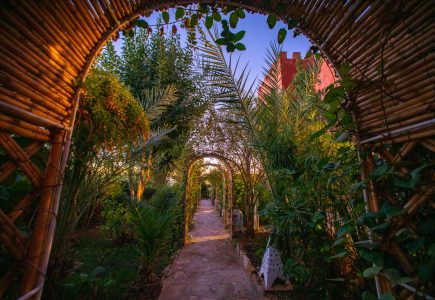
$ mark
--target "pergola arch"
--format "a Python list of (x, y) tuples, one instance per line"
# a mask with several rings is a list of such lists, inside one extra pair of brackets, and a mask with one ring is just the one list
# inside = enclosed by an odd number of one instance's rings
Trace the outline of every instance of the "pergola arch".
[[(216, 153), (203, 153), (198, 155), (191, 159), (188, 165), (185, 180), (185, 191), (184, 202), (186, 203), (187, 199), (187, 195), (189, 191), (189, 179), (194, 166), (197, 163), (205, 158), (212, 158), (217, 160), (222, 163), (222, 171), (224, 174), (223, 178), (226, 191), (226, 193), (228, 196), (228, 209), (224, 211), (223, 217), (225, 226), (229, 227), (232, 233), (233, 231), (233, 227), (231, 213), (234, 206), (234, 192), (233, 188), (234, 180), (234, 174), (233, 169), (230, 163), (230, 159)], [(187, 233), (187, 227), (186, 230)]]
[[(283, 20), (294, 19), (298, 21), (298, 28), (318, 46), (336, 68), (348, 63), (351, 68), (350, 74), (358, 83), (349, 106), (357, 123), (358, 131), (357, 141), (360, 147), (378, 153), (391, 164), (399, 162), (417, 147), (423, 146), (433, 154), (435, 150), (435, 92), (434, 85), (435, 55), (433, 49), (435, 41), (435, 7), (431, 1), (350, 1), (294, 0), (186, 1), (108, 0), (2, 1), (0, 12), (0, 144), (11, 160), (1, 166), (0, 181), (7, 179), (17, 168), (28, 177), (34, 188), (33, 192), (21, 199), (11, 212), (0, 211), (0, 222), (4, 231), (1, 241), (6, 248), (25, 268), (20, 293), (40, 297), (56, 222), (56, 216), (65, 165), (68, 159), (68, 150), (79, 100), (80, 90), (93, 61), (111, 36), (142, 13), (196, 2), (240, 6), (258, 13), (273, 13)], [(35, 201), (39, 203), (32, 236), (28, 238), (21, 235), (13, 223), (31, 203)], [(420, 206), (432, 198), (435, 191), (433, 185), (421, 187), (405, 206), (410, 215), (416, 214)], [(51, 152), (45, 170), (40, 170), (30, 158), (45, 145), (49, 145)], [(371, 185), (368, 195), (368, 209), (377, 211), (378, 203), (375, 186)], [(401, 251), (393, 245), (391, 249), (406, 270), (412, 275), (412, 269)], [(363, 176), (367, 178), (374, 165), (370, 157), (363, 159)], [(33, 140), (26, 148), (21, 147), (15, 139), (16, 135)], [(1, 279), (2, 283), (11, 282), (15, 275), (11, 272)], [(393, 144), (394, 150), (383, 148), (383, 144)], [(395, 232), (389, 232), (389, 240)]]

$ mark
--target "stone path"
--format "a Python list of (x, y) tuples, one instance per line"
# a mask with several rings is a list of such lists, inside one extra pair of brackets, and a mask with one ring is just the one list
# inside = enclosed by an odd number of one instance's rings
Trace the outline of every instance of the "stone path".
[(229, 235), (209, 200), (201, 200), (199, 211), (195, 215), (195, 228), (189, 233), (192, 237), (191, 241), (186, 244), (173, 264), (170, 273), (163, 283), (163, 290), (158, 300), (244, 300), (259, 299), (256, 292), (255, 288), (237, 257), (234, 249), (230, 244)]

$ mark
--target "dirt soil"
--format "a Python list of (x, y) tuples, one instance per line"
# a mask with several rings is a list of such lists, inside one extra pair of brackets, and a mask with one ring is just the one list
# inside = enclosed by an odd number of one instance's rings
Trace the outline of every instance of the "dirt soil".
[(270, 234), (266, 231), (262, 231), (260, 232), (254, 234), (256, 235), (250, 236), (246, 235), (246, 233), (236, 233), (233, 238), (241, 247), (245, 252), (254, 267), (259, 271), (261, 266), (262, 260), (263, 255), (267, 244), (268, 238)]

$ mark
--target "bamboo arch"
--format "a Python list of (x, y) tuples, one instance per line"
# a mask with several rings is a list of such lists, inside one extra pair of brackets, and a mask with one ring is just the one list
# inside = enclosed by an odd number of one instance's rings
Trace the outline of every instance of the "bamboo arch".
[[(298, 29), (312, 40), (336, 68), (348, 63), (351, 68), (350, 74), (359, 84), (348, 107), (357, 122), (359, 146), (381, 156), (391, 164), (398, 164), (420, 146), (428, 149), (432, 155), (435, 150), (435, 90), (434, 85), (435, 55), (433, 48), (435, 41), (435, 7), (431, 1), (368, 1), (276, 0), (272, 1), (254, 0), (227, 1), (223, 0), (184, 1), (156, 0), (81, 0), (39, 1), (1, 1), (0, 18), (0, 145), (10, 159), (1, 166), (0, 181), (5, 181), (17, 168), (29, 179), (34, 188), (32, 192), (17, 201), (15, 207), (8, 211), (0, 210), (1, 242), (16, 260), (16, 264), (1, 278), (0, 295), (16, 277), (19, 264), (22, 270), (20, 294), (39, 299), (43, 287), (55, 226), (64, 168), (68, 158), (68, 151), (79, 99), (80, 89), (95, 58), (110, 38), (142, 13), (195, 2), (241, 6), (250, 11), (262, 13), (274, 13), (283, 20), (294, 19), (298, 21)], [(392, 238), (405, 222), (397, 221), (385, 237), (384, 249), (393, 253), (407, 273), (414, 274), (413, 266)], [(434, 198), (434, 184), (420, 187), (404, 206), (411, 219), (422, 205)], [(29, 215), (30, 206), (36, 207), (31, 237), (26, 237), (16, 227), (17, 220)], [(370, 211), (378, 211), (379, 203), (375, 184), (369, 181), (369, 189), (366, 194)], [(51, 152), (43, 171), (34, 163), (34, 155), (47, 146)], [(374, 166), (371, 156), (363, 159), (362, 175), (366, 178)], [(21, 146), (16, 137), (25, 137), (32, 141), (28, 146)], [(383, 283), (383, 291), (389, 290), (388, 283)], [(395, 146), (386, 149), (385, 144)]]

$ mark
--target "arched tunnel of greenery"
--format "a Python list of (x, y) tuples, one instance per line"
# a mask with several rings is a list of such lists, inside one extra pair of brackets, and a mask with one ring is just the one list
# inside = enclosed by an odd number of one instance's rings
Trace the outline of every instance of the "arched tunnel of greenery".
[[(334, 82), (319, 89), (319, 75), (324, 67), (332, 64), (317, 46), (311, 46), (304, 59), (298, 58), (291, 83), (283, 85), (282, 45), (288, 30), (282, 27), (277, 33), (278, 43), (271, 43), (266, 54), (264, 80), (260, 87), (249, 73), (249, 65), (235, 57), (247, 48), (243, 43), (244, 31), (232, 32), (246, 13), (242, 7), (217, 7), (201, 4), (163, 11), (158, 17), (138, 18), (123, 28), (122, 36), (114, 35), (93, 64), (85, 81), (75, 83), (82, 88), (57, 214), (56, 227), (42, 295), (43, 299), (157, 299), (162, 289), (162, 278), (195, 227), (194, 217), (201, 199), (209, 199), (234, 241), (243, 247), (257, 272), (267, 245), (277, 249), (284, 263), (284, 273), (292, 282), (293, 292), (278, 294), (283, 299), (430, 299), (435, 293), (435, 245), (433, 204), (434, 178), (433, 139), (419, 143), (406, 140), (384, 146), (382, 140), (372, 148), (360, 146), (359, 125), (353, 110), (354, 89), (369, 84), (362, 79), (356, 79), (349, 64), (343, 63), (335, 73)], [(17, 225), (16, 241), (11, 242), (7, 237), (8, 224), (20, 218), (31, 196), (40, 197), (32, 188), (40, 175), (30, 176), (34, 170), (21, 164), (18, 170), (7, 165), (9, 152), (2, 148), (0, 154), (3, 175), (0, 190), (2, 245), (0, 249), (0, 298), (13, 299), (21, 296), (20, 284), (13, 278), (21, 272), (22, 255), (20, 247), (31, 232), (35, 216), (26, 213), (27, 219)], [(23, 133), (12, 135), (15, 143), (34, 156), (31, 163), (42, 170), (56, 145), (43, 146), (44, 127), (40, 125), (35, 128), (19, 122)], [(243, 229), (235, 233), (234, 212), (237, 208), (243, 215)], [(270, 28), (276, 27), (278, 16), (270, 14), (266, 21)], [(0, 141), (7, 150), (13, 145), (0, 135)], [(298, 23), (290, 18), (287, 23), (289, 31)], [(426, 132), (409, 132), (408, 137), (413, 138)], [(433, 115), (433, 101), (424, 113)], [(41, 139), (37, 145), (30, 142), (34, 135)], [(372, 108), (369, 97), (364, 102), (368, 110)], [(380, 73), (389, 61), (380, 62)], [(8, 121), (6, 114), (0, 121)]]

